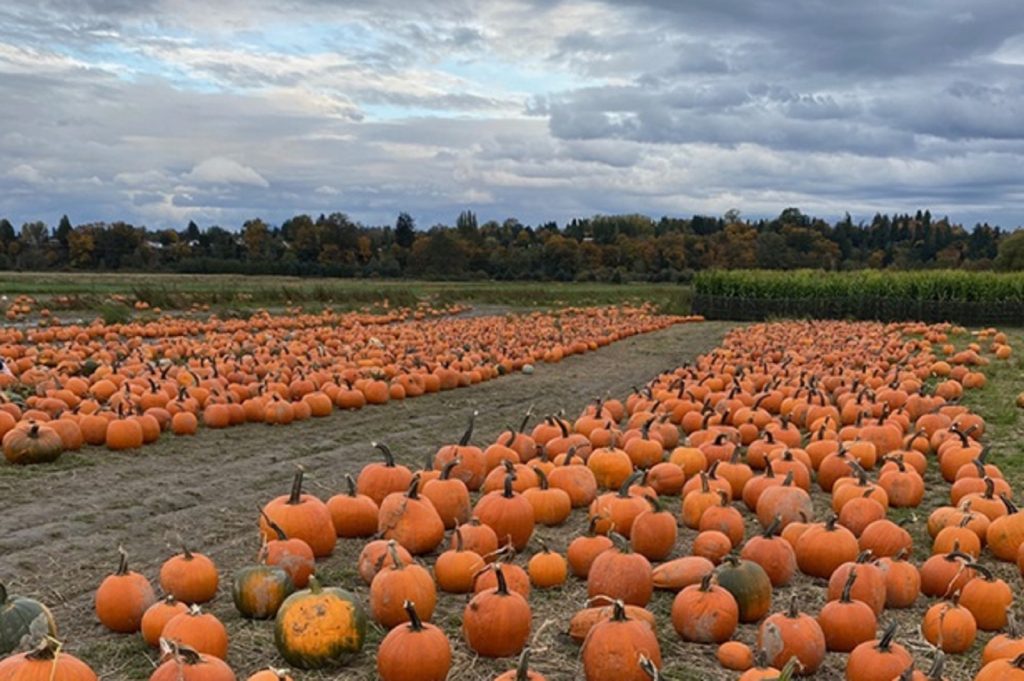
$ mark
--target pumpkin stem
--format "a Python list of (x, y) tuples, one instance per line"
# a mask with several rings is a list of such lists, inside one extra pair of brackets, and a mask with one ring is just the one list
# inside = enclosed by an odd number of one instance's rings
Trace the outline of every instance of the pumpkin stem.
[(992, 571), (987, 567), (979, 563), (973, 562), (969, 562), (964, 565), (964, 569), (972, 569), (981, 574), (986, 582), (991, 582), (995, 581), (995, 577)]
[(420, 618), (414, 606), (413, 602), (409, 600), (405, 600), (403, 606), (403, 607), (409, 618), (409, 629), (415, 632), (419, 632), (424, 630), (424, 627)]
[(639, 657), (639, 665), (641, 670), (650, 677), (651, 681), (660, 681), (661, 677), (657, 667), (656, 667), (651, 659), (641, 653)]
[(799, 617), (798, 599), (795, 593), (791, 598), (788, 609), (786, 614), (787, 618), (791, 619), (795, 619)]
[(467, 428), (459, 442), (459, 446), (464, 447), (468, 445), (472, 436), (475, 424), (475, 419), (479, 413), (475, 409), (471, 414)]
[(525, 646), (520, 656), (516, 669), (515, 681), (529, 681), (529, 664), (530, 646)]
[(528, 423), (532, 416), (534, 406), (530, 405), (523, 418), (519, 427), (519, 433), (523, 433), (525, 430)]
[(838, 519), (838, 515), (834, 514), (830, 514), (825, 523), (825, 529), (830, 532), (835, 531)]
[(627, 539), (622, 535), (612, 530), (608, 534), (609, 537), (618, 548), (621, 553), (631, 553), (632, 551), (631, 545)]
[(699, 590), (703, 592), (707, 592), (711, 590), (711, 584), (713, 577), (713, 571), (708, 571), (702, 578), (700, 584)]
[(496, 594), (508, 597), (509, 593), (507, 582), (503, 571), (500, 564), (495, 564), (494, 568), (497, 582)]
[(515, 494), (513, 487), (513, 483), (516, 478), (515, 473), (508, 473), (505, 477), (503, 491), (503, 496), (508, 499), (512, 498)]
[(419, 485), (421, 477), (419, 472), (414, 474), (409, 487), (406, 493), (406, 497), (412, 500), (417, 500), (419, 497)]
[(893, 620), (886, 628), (876, 648), (888, 654), (892, 644), (899, 624)]
[(1005, 492), (1002, 493), (1000, 493), (999, 497), (1003, 503), (1007, 511), (1008, 515), (1018, 514), (1019, 510), (1013, 502)]
[(405, 565), (397, 552), (397, 544), (395, 540), (392, 539), (387, 542), (387, 550), (393, 564), (392, 569), (399, 570), (403, 569)]
[(322, 587), (318, 579), (315, 574), (309, 577), (308, 587), (312, 594), (318, 594), (322, 592)]
[(455, 458), (445, 463), (442, 468), (440, 475), (440, 480), (447, 480), (449, 479), (453, 469), (461, 463), (461, 457), (455, 457)]
[(288, 505), (297, 505), (301, 504), (302, 490), (302, 486), (304, 474), (304, 469), (300, 466), (298, 466), (294, 477), (290, 495), (288, 501)]
[(128, 555), (122, 546), (118, 546), (118, 552), (120, 557), (118, 569), (115, 574), (118, 576), (123, 576), (128, 574)]
[(841, 594), (840, 601), (844, 603), (848, 603), (851, 602), (851, 594), (852, 588), (856, 580), (856, 568), (851, 568)]
[(182, 550), (183, 558), (187, 561), (193, 561), (194, 557), (188, 546), (182, 541)]
[(857, 557), (855, 561), (858, 564), (864, 564), (872, 561), (874, 553), (869, 549), (868, 549), (861, 552)]
[(610, 621), (620, 622), (627, 621), (628, 619), (623, 601), (621, 599), (617, 599), (612, 603), (613, 611)]
[(518, 434), (515, 429), (511, 426), (506, 426), (509, 433), (509, 436), (504, 446), (510, 449), (515, 440)]
[(643, 477), (644, 473), (641, 471), (635, 471), (623, 482), (618, 492), (618, 496), (622, 498), (627, 498), (630, 496), (629, 491), (630, 487)]
[(345, 477), (349, 496), (353, 498), (357, 496), (357, 492), (356, 483), (354, 479), (351, 474), (346, 474)]
[(385, 466), (390, 468), (395, 467), (396, 463), (393, 454), (388, 446), (382, 443), (375, 442), (371, 442), (372, 447), (379, 450), (383, 454), (385, 461)]
[(549, 490), (549, 482), (547, 476), (541, 468), (537, 467), (534, 471), (538, 478), (538, 482), (540, 490)]

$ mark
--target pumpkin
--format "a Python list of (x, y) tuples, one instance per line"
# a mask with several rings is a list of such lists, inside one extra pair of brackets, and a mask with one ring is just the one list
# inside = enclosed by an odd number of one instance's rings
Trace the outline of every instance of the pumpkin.
[(293, 677), (289, 674), (287, 670), (277, 669), (272, 667), (260, 671), (248, 677), (245, 681), (295, 681)]
[(712, 573), (715, 568), (715, 564), (707, 558), (696, 556), (687, 556), (662, 563), (654, 568), (652, 572), (652, 581), (655, 588), (673, 591), (678, 591), (693, 584), (699, 584), (705, 575)]
[(178, 600), (188, 604), (201, 604), (212, 600), (216, 594), (219, 581), (218, 573), (213, 561), (204, 555), (191, 552), (188, 547), (183, 545), (181, 554), (171, 557), (161, 567), (159, 577), (160, 584), (163, 591), (174, 596)]
[(978, 576), (968, 581), (961, 589), (959, 603), (972, 614), (979, 629), (983, 631), (999, 631), (1007, 625), (1007, 613), (1013, 602), (1013, 593), (1010, 587), (1002, 580), (995, 577), (991, 570), (981, 564), (973, 563), (968, 565)]
[(595, 529), (599, 519), (591, 518), (588, 525), (588, 530), (585, 535), (574, 538), (567, 548), (567, 560), (574, 575), (579, 578), (587, 578), (593, 562), (600, 554), (614, 547), (612, 540), (607, 536), (595, 533)]
[(406, 563), (399, 557), (394, 540), (389, 540), (388, 549), (391, 559), (390, 564), (377, 572), (370, 586), (370, 612), (375, 621), (389, 629), (408, 621), (408, 612), (404, 604), (410, 601), (416, 604), (417, 611), (420, 618), (427, 621), (431, 619), (436, 603), (436, 590), (433, 578), (425, 568), (414, 563)]
[(602, 596), (632, 605), (645, 606), (649, 601), (653, 592), (653, 575), (650, 563), (644, 556), (633, 552), (623, 536), (612, 532), (611, 536), (616, 546), (597, 555), (590, 567), (587, 578), (588, 593), (590, 598)]
[(801, 572), (813, 577), (828, 578), (843, 563), (854, 561), (860, 552), (856, 537), (847, 529), (837, 525), (838, 517), (833, 514), (825, 523), (812, 526), (800, 536), (796, 543), (795, 552), (798, 566)]
[(489, 562), (498, 550), (498, 536), (492, 528), (481, 523), (479, 518), (473, 517), (469, 522), (458, 527), (460, 537), (453, 536), (450, 541), (450, 546), (455, 547), (459, 540), (463, 541), (465, 549), (473, 551)]
[(678, 536), (678, 531), (676, 518), (666, 510), (657, 497), (646, 494), (645, 498), (650, 507), (636, 516), (633, 522), (630, 540), (632, 550), (644, 556), (651, 561), (662, 561), (670, 555), (676, 543)]
[(412, 472), (405, 466), (396, 464), (394, 456), (391, 451), (385, 444), (373, 442), (372, 446), (380, 451), (384, 458), (384, 462), (368, 464), (360, 471), (357, 481), (357, 493), (367, 496), (379, 506), (389, 494), (404, 491), (408, 488), (413, 476)]
[(818, 623), (824, 633), (827, 650), (848, 653), (858, 645), (874, 638), (877, 627), (876, 613), (869, 605), (860, 600), (853, 600), (851, 594), (854, 583), (858, 576), (857, 568), (853, 567), (848, 571), (843, 588), (838, 600), (831, 600), (825, 604), (818, 616)]
[(270, 619), (276, 615), (281, 605), (295, 590), (296, 586), (286, 570), (282, 566), (264, 564), (243, 568), (236, 572), (233, 582), (232, 591), (233, 600), (236, 608), (243, 617), (255, 619)]
[(926, 612), (922, 621), (921, 630), (925, 639), (934, 646), (938, 647), (944, 652), (952, 654), (962, 653), (971, 648), (975, 640), (977, 631), (977, 624), (971, 612), (960, 605), (954, 597), (954, 601), (944, 601), (931, 606)]
[(846, 678), (850, 681), (891, 681), (899, 676), (909, 666), (913, 666), (913, 658), (903, 646), (894, 641), (897, 626), (894, 621), (886, 629), (880, 638), (862, 643), (853, 649), (847, 659), (846, 668)]
[(1024, 654), (1021, 654), (1012, 659), (997, 659), (985, 665), (974, 678), (974, 681), (1024, 681)]
[(450, 644), (447, 637), (440, 628), (422, 621), (419, 615), (417, 606), (408, 600), (404, 605), (408, 624), (397, 626), (391, 629), (382, 641), (377, 652), (377, 671), (382, 681), (444, 681), (448, 675), (452, 660)]
[(48, 636), (54, 639), (57, 635), (56, 623), (50, 610), (42, 603), (33, 599), (9, 595), (4, 585), (0, 582), (0, 656), (6, 655), (20, 649), (24, 649), (25, 645), (31, 643), (34, 638)]
[(745, 671), (751, 668), (754, 663), (754, 656), (749, 646), (738, 641), (726, 641), (719, 646), (716, 651), (716, 657), (719, 663), (723, 668), (734, 671)]
[(274, 637), (277, 650), (289, 664), (302, 669), (320, 669), (343, 664), (361, 650), (366, 634), (366, 616), (362, 608), (352, 594), (339, 588), (321, 586), (315, 577), (311, 577), (308, 589), (293, 594), (284, 601), (276, 616)]
[(997, 659), (1012, 659), (1024, 653), (1024, 636), (1022, 636), (1012, 612), (1007, 612), (1007, 631), (992, 637), (986, 644), (982, 652), (981, 665), (985, 665)]
[(275, 539), (265, 543), (265, 562), (269, 565), (281, 567), (289, 576), (295, 588), (305, 588), (311, 575), (315, 570), (315, 558), (312, 548), (303, 540), (296, 538), (289, 538), (281, 527), (268, 518), (261, 510), (261, 515), (264, 521), (275, 535)]
[[(359, 575), (367, 585), (372, 585), (374, 576), (386, 566), (392, 565), (392, 553), (386, 539), (375, 539), (367, 544), (359, 554), (358, 567)], [(395, 552), (403, 563), (412, 563), (412, 555), (399, 543), (395, 548)]]
[(781, 525), (781, 517), (778, 517), (764, 529), (761, 534), (753, 537), (746, 542), (740, 552), (740, 558), (759, 564), (769, 578), (773, 587), (785, 586), (792, 579), (797, 567), (795, 553), (792, 546), (778, 535)]
[(443, 591), (451, 593), (468, 593), (472, 591), (476, 574), (486, 565), (480, 555), (474, 551), (465, 549), (462, 531), (458, 527), (454, 531), (455, 547), (444, 552), (437, 558), (434, 567), (434, 573), (439, 588)]
[(156, 600), (152, 587), (145, 577), (128, 569), (128, 555), (123, 549), (119, 548), (120, 559), (117, 571), (103, 580), (95, 595), (95, 611), (101, 623), (110, 630), (120, 633), (134, 633), (140, 630), (142, 618), (145, 612)]
[[(572, 640), (581, 644), (586, 638), (593, 626), (600, 622), (609, 619), (612, 615), (614, 610), (613, 601), (607, 605), (593, 605), (577, 612), (570, 621), (569, 628), (569, 635)], [(648, 610), (642, 607), (623, 604), (628, 618), (645, 621), (652, 630), (656, 631), (657, 620), (654, 614)], [(611, 600), (604, 597), (598, 597), (590, 602), (607, 602)]]
[(179, 645), (163, 638), (160, 643), (163, 653), (163, 661), (149, 677), (149, 681), (236, 681), (236, 676), (229, 666), (221, 659), (211, 655), (203, 654), (186, 646)]
[(226, 660), (228, 647), (228, 635), (226, 629), (217, 617), (210, 613), (204, 613), (198, 605), (193, 605), (188, 611), (176, 615), (168, 621), (164, 627), (161, 637), (178, 645), (188, 647), (200, 653)]
[(722, 565), (717, 568), (716, 575), (718, 584), (732, 594), (739, 608), (739, 622), (744, 623), (756, 622), (767, 614), (771, 606), (772, 584), (765, 571), (757, 563), (727, 555)]
[(45, 638), (38, 646), (31, 651), (15, 655), (0, 661), (0, 680), (9, 681), (97, 681), (98, 677), (89, 666), (77, 658), (61, 651), (61, 645), (52, 638)]
[(541, 551), (532, 556), (528, 563), (527, 568), (531, 583), (538, 588), (550, 588), (560, 586), (565, 583), (568, 571), (568, 565), (566, 559), (561, 555), (550, 550), (546, 543), (540, 539)]
[(582, 645), (581, 654), (585, 678), (589, 681), (648, 681), (651, 677), (637, 662), (642, 658), (649, 659), (655, 669), (661, 668), (661, 653), (656, 635), (645, 621), (629, 619), (622, 601), (616, 601), (613, 606), (613, 613), (610, 618), (595, 625), (590, 631)]
[(425, 482), (422, 487), (422, 495), (431, 502), (442, 521), (446, 529), (451, 529), (469, 520), (472, 508), (468, 489), (462, 480), (450, 477), (453, 470), (461, 461), (457, 458), (444, 464), (438, 478)]
[(773, 666), (782, 667), (793, 658), (797, 659), (798, 675), (812, 675), (823, 663), (826, 652), (826, 639), (821, 627), (813, 617), (799, 611), (795, 595), (787, 611), (771, 615), (762, 622), (758, 631), (758, 647), (769, 651), (769, 660)]
[(148, 645), (155, 648), (159, 646), (163, 631), (168, 621), (179, 614), (189, 611), (187, 604), (177, 601), (173, 595), (169, 595), (155, 603), (146, 610), (141, 621), (141, 631), (143, 639)]
[(478, 414), (474, 411), (470, 417), (467, 428), (458, 444), (441, 447), (436, 454), (434, 460), (434, 468), (441, 471), (446, 463), (459, 459), (458, 463), (453, 467), (452, 476), (462, 481), (470, 491), (476, 491), (480, 489), (486, 476), (486, 457), (481, 449), (470, 444), (475, 424), (475, 419)]
[(337, 537), (353, 538), (368, 537), (377, 532), (379, 506), (370, 496), (357, 492), (356, 482), (350, 475), (346, 474), (347, 494), (336, 494), (325, 503), (330, 513)]
[[(566, 490), (550, 486), (548, 477), (541, 469), (535, 469), (538, 480), (538, 486), (524, 490), (523, 495), (533, 508), (535, 522), (548, 526), (555, 526), (560, 525), (568, 519), (572, 509), (572, 499)], [(576, 466), (581, 470), (589, 470), (581, 466)]]
[(33, 422), (28, 428), (13, 428), (3, 436), (2, 445), (5, 458), (9, 463), (22, 465), (44, 463), (49, 463), (57, 460), (63, 451), (64, 447), (61, 439), (57, 432), (50, 427)]
[(263, 535), (268, 541), (274, 539), (276, 534), (269, 524), (270, 520), (292, 539), (300, 539), (310, 546), (315, 557), (324, 557), (331, 554), (335, 546), (337, 537), (330, 511), (322, 501), (315, 496), (302, 493), (304, 471), (300, 468), (295, 474), (290, 494), (276, 498), (264, 506), (260, 521), (260, 525)]
[(562, 464), (554, 467), (548, 475), (548, 482), (551, 488), (562, 490), (569, 496), (572, 508), (586, 507), (597, 498), (598, 482), (588, 465), (573, 464), (572, 449), (569, 454), (565, 457)]
[(906, 560), (909, 551), (905, 550), (893, 558), (882, 558), (879, 562), (879, 567), (885, 576), (886, 596), (886, 607), (897, 609), (910, 607), (915, 603), (921, 592), (921, 575), (916, 566)]
[(961, 590), (976, 574), (972, 568), (968, 567), (972, 562), (972, 557), (955, 549), (949, 553), (931, 556), (920, 568), (921, 586), (921, 592), (927, 596), (943, 598)]
[(477, 593), (464, 608), (462, 629), (468, 647), (481, 657), (507, 657), (519, 653), (525, 646), (531, 630), (532, 613), (526, 599), (518, 593), (509, 590), (501, 566), (494, 566), (493, 570), (496, 578), (497, 587)]
[(513, 490), (513, 475), (506, 475), (503, 490), (490, 492), (481, 497), (474, 508), (474, 514), (482, 523), (491, 527), (494, 530), (500, 545), (510, 541), (517, 551), (524, 549), (533, 533), (535, 524), (532, 505), (520, 494)]
[(445, 528), (444, 523), (431, 501), (419, 496), (419, 477), (414, 475), (405, 493), (393, 492), (387, 496), (381, 504), (378, 519), (378, 533), (385, 539), (393, 539), (415, 556), (432, 551), (443, 541)]
[(986, 531), (986, 542), (993, 555), (1000, 560), (1009, 561), (1015, 561), (1024, 542), (1024, 514), (1012, 502), (1007, 495), (1003, 494), (1000, 498), (1005, 507), (1006, 513), (992, 520)]
[(719, 586), (712, 584), (713, 574), (708, 572), (699, 585), (687, 586), (676, 595), (672, 605), (671, 618), (674, 627), (683, 640), (701, 643), (721, 643), (731, 638), (739, 622), (739, 609), (730, 592)]
[(829, 579), (827, 594), (827, 600), (832, 601), (838, 599), (845, 587), (848, 574), (856, 568), (858, 577), (853, 587), (852, 597), (869, 605), (877, 616), (881, 614), (885, 606), (886, 598), (886, 586), (885, 573), (872, 560), (871, 552), (864, 551), (858, 556), (856, 561), (842, 564), (834, 571)]

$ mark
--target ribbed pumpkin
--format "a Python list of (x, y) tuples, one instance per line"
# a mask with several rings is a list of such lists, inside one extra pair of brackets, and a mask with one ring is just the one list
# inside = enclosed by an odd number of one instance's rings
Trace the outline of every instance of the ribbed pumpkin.
[(494, 566), (497, 587), (476, 594), (464, 608), (462, 629), (468, 647), (481, 657), (507, 657), (519, 653), (526, 645), (531, 629), (532, 612), (525, 598), (519, 594), (509, 590), (501, 566)]
[(243, 568), (236, 572), (233, 582), (232, 595), (235, 607), (243, 617), (255, 619), (269, 619), (274, 617), (283, 602), (295, 591), (296, 587), (288, 573), (280, 566), (264, 564)]
[(5, 681), (97, 681), (98, 677), (88, 665), (72, 655), (62, 652), (60, 644), (51, 638), (46, 638), (33, 650), (8, 657), (0, 661), (0, 680)]
[(377, 531), (379, 507), (377, 503), (367, 495), (358, 493), (355, 481), (350, 475), (346, 474), (347, 493), (335, 494), (326, 503), (327, 508), (331, 515), (337, 537), (352, 538), (369, 537)]
[(643, 606), (649, 602), (653, 592), (653, 575), (650, 563), (644, 556), (633, 552), (625, 538), (615, 533), (611, 534), (616, 546), (598, 554), (593, 561), (588, 572), (587, 583), (589, 598), (602, 596), (615, 600), (620, 600), (627, 604)]
[(649, 659), (655, 669), (660, 668), (662, 663), (660, 649), (656, 635), (646, 622), (628, 618), (622, 601), (615, 601), (611, 618), (594, 625), (582, 645), (581, 654), (586, 681), (649, 681), (651, 677), (639, 664), (641, 659)]
[(381, 504), (378, 519), (378, 533), (386, 539), (393, 539), (414, 555), (432, 552), (444, 539), (444, 523), (430, 500), (419, 497), (419, 475), (414, 475), (405, 493), (393, 492), (387, 496)]
[(877, 627), (877, 619), (874, 610), (862, 601), (852, 599), (851, 592), (858, 575), (856, 566), (848, 571), (844, 586), (838, 599), (827, 602), (818, 615), (818, 622), (825, 636), (826, 646), (829, 651), (850, 652), (858, 645), (874, 638)]
[(431, 619), (436, 603), (436, 588), (433, 578), (427, 570), (418, 564), (403, 562), (396, 552), (397, 544), (390, 539), (388, 548), (391, 559), (390, 565), (381, 569), (374, 577), (370, 587), (370, 606), (372, 618), (384, 627), (389, 629), (408, 621), (408, 611), (405, 605), (408, 601), (414, 602), (420, 619), (427, 621)]
[(791, 600), (787, 611), (771, 615), (762, 622), (758, 631), (758, 647), (775, 652), (769, 660), (773, 666), (782, 667), (792, 658), (798, 659), (798, 675), (813, 675), (823, 662), (826, 654), (826, 639), (821, 627), (813, 617), (799, 611), (796, 595)]
[(859, 644), (848, 656), (846, 667), (846, 678), (851, 681), (891, 681), (899, 677), (905, 669), (913, 665), (913, 658), (903, 646), (894, 641), (897, 625), (893, 621), (880, 638)]
[(148, 607), (141, 620), (141, 633), (144, 641), (151, 647), (158, 647), (162, 636), (163, 630), (168, 621), (179, 614), (188, 611), (188, 606), (184, 603), (177, 601), (172, 594)]
[(57, 460), (63, 451), (63, 443), (59, 435), (50, 427), (37, 423), (32, 423), (26, 428), (14, 427), (3, 436), (2, 444), (4, 455), (8, 462), (21, 465), (30, 464), (49, 463)]
[(183, 545), (181, 554), (171, 557), (161, 567), (159, 578), (161, 587), (165, 593), (171, 594), (178, 600), (188, 604), (201, 604), (212, 600), (216, 594), (219, 581), (218, 573), (213, 561), (204, 555), (191, 552), (188, 547)]
[(454, 532), (456, 543), (456, 547), (442, 553), (437, 559), (434, 566), (435, 578), (440, 589), (450, 593), (467, 593), (473, 590), (474, 576), (486, 565), (480, 555), (473, 551), (464, 548), (461, 529), (456, 528)]
[(482, 523), (491, 527), (497, 536), (500, 546), (510, 541), (518, 552), (524, 549), (533, 533), (535, 523), (532, 505), (521, 495), (513, 490), (513, 475), (506, 475), (502, 491), (490, 492), (482, 496), (476, 504), (473, 513)]
[(713, 573), (708, 573), (699, 584), (686, 587), (677, 594), (672, 604), (671, 619), (674, 627), (683, 640), (701, 643), (721, 643), (731, 638), (739, 622), (739, 609), (731, 593), (723, 588), (712, 583)]
[(472, 508), (468, 489), (462, 480), (451, 477), (452, 470), (459, 464), (460, 460), (456, 458), (443, 466), (439, 477), (424, 483), (422, 487), (422, 495), (431, 502), (441, 519), (446, 529), (451, 529), (469, 520)]
[(320, 669), (345, 663), (361, 650), (366, 635), (366, 615), (353, 594), (338, 588), (323, 588), (313, 576), (308, 589), (293, 594), (287, 598), (278, 611), (275, 624), (275, 644), (278, 651), (289, 664), (302, 669)]
[(412, 472), (404, 465), (396, 464), (394, 456), (389, 448), (382, 443), (373, 442), (372, 446), (380, 451), (384, 458), (384, 462), (367, 464), (360, 472), (357, 481), (357, 493), (370, 497), (378, 507), (388, 495), (395, 492), (403, 492), (408, 488), (413, 476)]
[(377, 653), (377, 671), (382, 681), (443, 681), (447, 678), (452, 662), (450, 642), (444, 632), (434, 625), (422, 622), (418, 614), (418, 605), (408, 600), (404, 605), (408, 624), (402, 624), (391, 629), (380, 644)]
[(95, 609), (100, 622), (110, 630), (121, 633), (134, 633), (140, 630), (142, 618), (145, 612), (157, 599), (148, 580), (141, 574), (129, 571), (126, 552), (119, 548), (120, 559), (117, 571), (104, 579), (95, 595)]
[(295, 474), (290, 494), (276, 498), (264, 506), (260, 522), (261, 531), (268, 541), (274, 539), (276, 534), (269, 525), (267, 519), (271, 520), (278, 526), (292, 539), (300, 539), (309, 545), (316, 557), (325, 557), (331, 554), (335, 546), (337, 537), (330, 511), (320, 499), (312, 495), (302, 493), (304, 471), (300, 468)]
[(219, 619), (211, 613), (203, 612), (199, 606), (193, 605), (188, 611), (175, 616), (166, 623), (162, 632), (161, 638), (171, 641), (181, 646), (185, 646), (193, 649), (200, 653), (216, 657), (222, 659), (226, 659), (228, 647), (228, 635), (226, 629)]
[(785, 540), (778, 535), (781, 525), (781, 517), (777, 519), (768, 525), (761, 534), (750, 538), (741, 549), (740, 557), (758, 564), (762, 567), (769, 578), (773, 587), (785, 586), (791, 580), (797, 569), (795, 553), (792, 546)]
[(162, 638), (160, 643), (163, 654), (163, 661), (151, 675), (148, 681), (236, 681), (236, 676), (229, 666), (222, 660), (217, 657), (200, 653), (186, 646), (181, 646)]

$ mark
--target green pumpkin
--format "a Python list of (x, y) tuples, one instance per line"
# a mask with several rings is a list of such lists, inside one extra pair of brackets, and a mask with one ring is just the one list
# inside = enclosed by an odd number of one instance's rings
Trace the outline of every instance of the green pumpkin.
[(278, 611), (275, 626), (275, 643), (279, 652), (290, 665), (303, 669), (320, 669), (344, 664), (361, 650), (365, 638), (367, 618), (362, 607), (351, 593), (339, 588), (323, 588), (313, 576), (307, 589), (293, 594), (287, 598)]
[(235, 605), (242, 617), (257, 619), (269, 619), (274, 617), (282, 604), (295, 590), (295, 586), (288, 574), (280, 566), (258, 565), (239, 570), (235, 576), (232, 592)]
[(45, 636), (57, 637), (56, 624), (52, 614), (46, 606), (34, 599), (19, 597), (9, 597), (4, 585), (0, 583), (0, 656), (4, 656), (17, 650), (29, 647)]
[(752, 561), (738, 559), (734, 556), (727, 556), (715, 575), (719, 585), (731, 593), (736, 601), (739, 609), (739, 620), (744, 623), (757, 622), (769, 612), (771, 605), (772, 586), (768, 575), (760, 565)]

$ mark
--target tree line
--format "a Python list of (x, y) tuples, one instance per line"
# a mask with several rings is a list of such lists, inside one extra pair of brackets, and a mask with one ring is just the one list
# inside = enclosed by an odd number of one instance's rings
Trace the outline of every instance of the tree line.
[(39, 270), (136, 270), (193, 273), (228, 273), (355, 277), (593, 281), (687, 281), (695, 271), (714, 268), (925, 269), (929, 268), (1024, 269), (1024, 234), (981, 223), (970, 229), (922, 211), (911, 214), (878, 214), (869, 222), (854, 223), (849, 215), (833, 224), (790, 207), (773, 219), (744, 220), (736, 210), (722, 216), (664, 217), (658, 220), (642, 215), (602, 215), (572, 221), (562, 227), (553, 222), (529, 226), (514, 218), (479, 223), (473, 211), (463, 211), (452, 224), (418, 229), (409, 213), (400, 213), (394, 225), (374, 226), (359, 224), (341, 212), (315, 217), (300, 214), (276, 226), (253, 218), (234, 231), (215, 225), (201, 228), (192, 221), (183, 229), (151, 229), (122, 222), (73, 224), (66, 215), (52, 228), (41, 221), (26, 223), (17, 231), (8, 219), (0, 219), (0, 269)]

